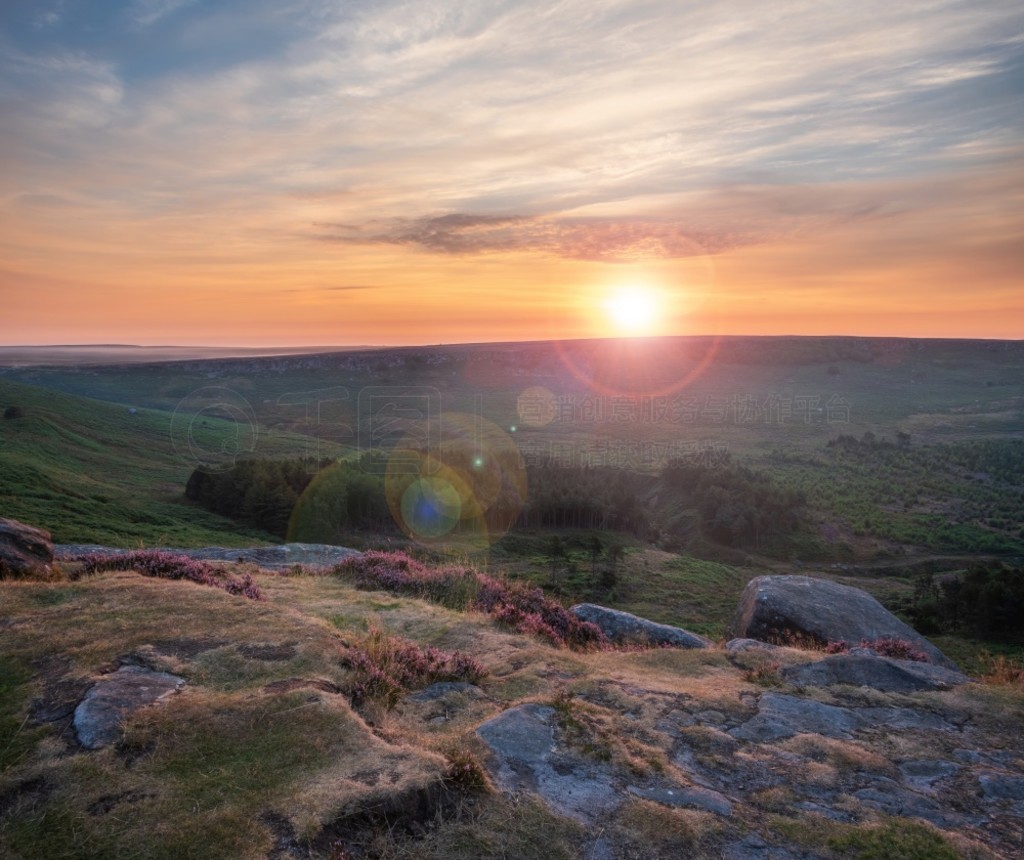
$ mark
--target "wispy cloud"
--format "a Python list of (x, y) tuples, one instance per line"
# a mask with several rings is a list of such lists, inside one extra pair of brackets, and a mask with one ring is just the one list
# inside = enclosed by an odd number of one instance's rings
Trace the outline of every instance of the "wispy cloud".
[(133, 21), (139, 26), (147, 27), (176, 12), (184, 7), (194, 4), (197, 0), (133, 0), (129, 13)]

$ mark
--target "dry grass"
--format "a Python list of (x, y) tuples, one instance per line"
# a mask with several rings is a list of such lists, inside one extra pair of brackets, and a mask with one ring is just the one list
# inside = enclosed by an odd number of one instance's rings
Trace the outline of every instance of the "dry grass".
[(1002, 654), (993, 655), (986, 654), (982, 656), (982, 671), (980, 679), (984, 684), (1015, 686), (1024, 688), (1024, 665), (1021, 661), (1009, 658)]
[(780, 748), (816, 762), (826, 763), (840, 773), (871, 772), (892, 776), (897, 770), (890, 760), (860, 743), (829, 738), (819, 735), (801, 734), (781, 743)]

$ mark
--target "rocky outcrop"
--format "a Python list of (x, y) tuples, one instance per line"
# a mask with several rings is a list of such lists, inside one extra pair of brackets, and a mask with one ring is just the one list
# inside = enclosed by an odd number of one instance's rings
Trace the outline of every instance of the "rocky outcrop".
[(50, 533), (42, 529), (22, 523), (16, 520), (0, 517), (0, 579), (7, 577), (17, 578), (50, 574), (54, 551)]
[(789, 634), (807, 637), (822, 643), (840, 640), (855, 644), (861, 641), (890, 637), (907, 641), (924, 654), (932, 663), (952, 669), (957, 667), (926, 639), (883, 607), (874, 597), (859, 589), (805, 576), (787, 575), (783, 576), (761, 576), (750, 581), (742, 593), (733, 626), (733, 636), (765, 640)]
[(711, 642), (703, 637), (680, 628), (651, 621), (623, 611), (608, 608), (593, 604), (586, 603), (573, 606), (569, 611), (583, 621), (595, 624), (612, 642), (660, 645), (683, 648), (710, 648)]
[(79, 743), (87, 749), (96, 750), (113, 743), (119, 738), (123, 719), (128, 715), (141, 708), (152, 704), (178, 691), (185, 683), (183, 678), (168, 673), (155, 671), (142, 667), (130, 665), (122, 667), (93, 685), (74, 712), (74, 727)]
[(856, 654), (840, 654), (800, 666), (793, 666), (782, 670), (783, 679), (796, 686), (805, 687), (811, 686), (824, 687), (836, 685), (864, 686), (886, 692), (910, 693), (925, 690), (939, 690), (948, 689), (969, 682), (969, 678), (958, 671), (933, 664), (875, 656)]
[[(153, 551), (170, 552), (203, 561), (234, 563), (251, 563), (267, 569), (286, 569), (299, 565), (312, 568), (331, 567), (350, 556), (360, 554), (358, 550), (332, 545), (288, 543), (274, 546), (241, 548), (207, 547), (197, 549), (157, 548)], [(72, 560), (95, 554), (120, 555), (133, 551), (124, 549), (82, 544), (58, 545), (53, 549), (58, 559)]]

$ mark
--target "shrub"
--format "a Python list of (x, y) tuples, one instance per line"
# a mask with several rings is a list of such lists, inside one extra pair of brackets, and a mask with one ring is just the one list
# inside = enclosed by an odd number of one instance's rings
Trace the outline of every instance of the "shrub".
[(449, 652), (429, 646), (422, 646), (397, 636), (391, 636), (375, 625), (371, 625), (367, 635), (358, 646), (351, 648), (344, 659), (344, 664), (355, 671), (356, 679), (352, 693), (353, 703), (357, 705), (367, 698), (380, 701), (389, 709), (397, 705), (407, 690), (418, 689), (440, 681), (466, 681), (475, 683), (486, 675), (485, 667), (473, 658), (459, 651)]
[(540, 589), (491, 577), (466, 568), (454, 566), (430, 568), (400, 552), (368, 551), (360, 555), (347, 558), (334, 568), (334, 573), (349, 579), (359, 588), (383, 589), (394, 593), (422, 598), (459, 610), (475, 609), (491, 616), (499, 623), (516, 631), (537, 636), (555, 645), (583, 650), (608, 646), (607, 638), (596, 625), (580, 620), (558, 602), (546, 597)]
[(10, 405), (4, 411), (3, 416), (5, 420), (12, 420), (22, 418), (24, 415), (24, 411), (20, 406), (14, 405)]
[(485, 770), (476, 757), (468, 750), (457, 748), (453, 748), (444, 753), (448, 763), (445, 772), (445, 781), (449, 784), (467, 791), (482, 791), (488, 789), (488, 781)]
[[(909, 641), (895, 637), (882, 637), (871, 640), (862, 639), (857, 647), (870, 650), (881, 656), (918, 662), (928, 662), (928, 657), (924, 652), (917, 648)], [(830, 641), (821, 649), (828, 654), (841, 654), (846, 653), (851, 649), (845, 640)]]
[(981, 656), (982, 666), (981, 679), (985, 684), (1002, 685), (1024, 685), (1024, 665), (1001, 654), (995, 656), (985, 651)]
[(239, 578), (208, 563), (182, 555), (156, 550), (138, 550), (120, 554), (99, 554), (82, 557), (82, 566), (74, 578), (112, 570), (132, 570), (146, 576), (176, 580), (187, 580), (198, 584), (219, 588), (231, 594), (259, 601), (266, 600), (264, 595), (249, 573)]
[(743, 677), (745, 681), (767, 687), (779, 686), (782, 682), (781, 675), (781, 664), (779, 660), (761, 659), (750, 668), (744, 670)]
[(862, 640), (859, 647), (873, 650), (879, 655), (893, 658), (918, 662), (928, 662), (928, 657), (924, 652), (918, 649), (911, 643), (905, 640), (893, 637), (883, 637), (873, 640)]

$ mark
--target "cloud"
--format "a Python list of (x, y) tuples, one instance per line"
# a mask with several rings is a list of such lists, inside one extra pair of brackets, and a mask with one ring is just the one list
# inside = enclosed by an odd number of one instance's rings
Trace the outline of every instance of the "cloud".
[(652, 216), (607, 217), (577, 214), (489, 216), (463, 213), (372, 221), (362, 224), (322, 222), (313, 226), (319, 240), (352, 244), (410, 246), (426, 252), (445, 255), (469, 255), (495, 253), (532, 253), (571, 259), (618, 263), (719, 254), (737, 248), (813, 234), (834, 226), (881, 216), (886, 208), (877, 194), (867, 195), (836, 188), (736, 186), (722, 188), (681, 204), (675, 213)]
[(141, 27), (149, 27), (166, 17), (176, 12), (180, 9), (193, 4), (197, 0), (134, 0), (129, 11), (131, 17), (135, 24)]

